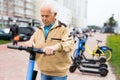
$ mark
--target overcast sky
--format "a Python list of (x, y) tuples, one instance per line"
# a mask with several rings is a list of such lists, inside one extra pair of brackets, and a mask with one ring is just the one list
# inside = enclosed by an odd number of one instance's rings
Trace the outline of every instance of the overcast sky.
[(87, 20), (87, 24), (90, 25), (95, 25), (102, 26), (104, 22), (106, 22), (110, 16), (112, 16), (113, 13), (115, 18), (115, 19), (119, 21), (120, 23), (120, 0), (88, 0), (88, 9)]

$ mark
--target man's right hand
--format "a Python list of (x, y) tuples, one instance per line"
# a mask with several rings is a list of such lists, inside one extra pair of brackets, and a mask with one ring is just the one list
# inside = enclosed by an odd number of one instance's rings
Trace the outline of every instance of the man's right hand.
[(56, 50), (55, 47), (51, 46), (48, 46), (43, 49), (43, 50), (46, 54), (44, 55), (52, 56), (50, 55), (54, 55)]

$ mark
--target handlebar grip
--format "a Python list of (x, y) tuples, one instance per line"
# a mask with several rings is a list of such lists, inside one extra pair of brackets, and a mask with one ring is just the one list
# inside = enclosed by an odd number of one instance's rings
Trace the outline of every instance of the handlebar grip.
[(28, 51), (28, 52), (32, 53), (30, 52), (34, 52), (37, 53), (35, 52), (40, 53), (43, 54), (41, 53), (45, 54), (45, 52), (40, 48), (27, 47), (21, 46), (14, 46), (8, 45), (7, 48), (15, 49)]
[(42, 50), (44, 49), (33, 48), (33, 51), (38, 53), (42, 53), (44, 54), (46, 53)]
[(19, 46), (15, 46), (7, 45), (7, 48), (15, 49), (19, 49)]

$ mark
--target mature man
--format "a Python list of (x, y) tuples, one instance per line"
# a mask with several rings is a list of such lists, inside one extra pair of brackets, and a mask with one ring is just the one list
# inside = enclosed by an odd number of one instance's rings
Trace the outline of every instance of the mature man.
[[(46, 54), (45, 55), (41, 54), (37, 54), (36, 56), (36, 60), (38, 67), (38, 68), (41, 72), (41, 80), (67, 80), (67, 75), (69, 67), (71, 63), (70, 54), (71, 51), (74, 47), (74, 43), (73, 39), (68, 35), (70, 34), (69, 29), (65, 24), (61, 22), (56, 19), (57, 11), (55, 11), (54, 7), (51, 6), (53, 5), (44, 5), (43, 7), (42, 5), (41, 11), (40, 9), (42, 21), (44, 25), (40, 27), (34, 33), (31, 38), (29, 42), (29, 44), (31, 43), (34, 47), (39, 48), (43, 48)], [(54, 53), (55, 50), (55, 55)]]

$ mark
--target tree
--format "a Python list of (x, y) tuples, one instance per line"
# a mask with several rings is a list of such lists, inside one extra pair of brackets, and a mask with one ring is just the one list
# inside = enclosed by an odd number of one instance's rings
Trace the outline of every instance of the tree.
[(110, 27), (115, 27), (117, 25), (117, 21), (115, 21), (114, 16), (114, 14), (112, 14), (112, 15), (109, 19), (108, 23)]

